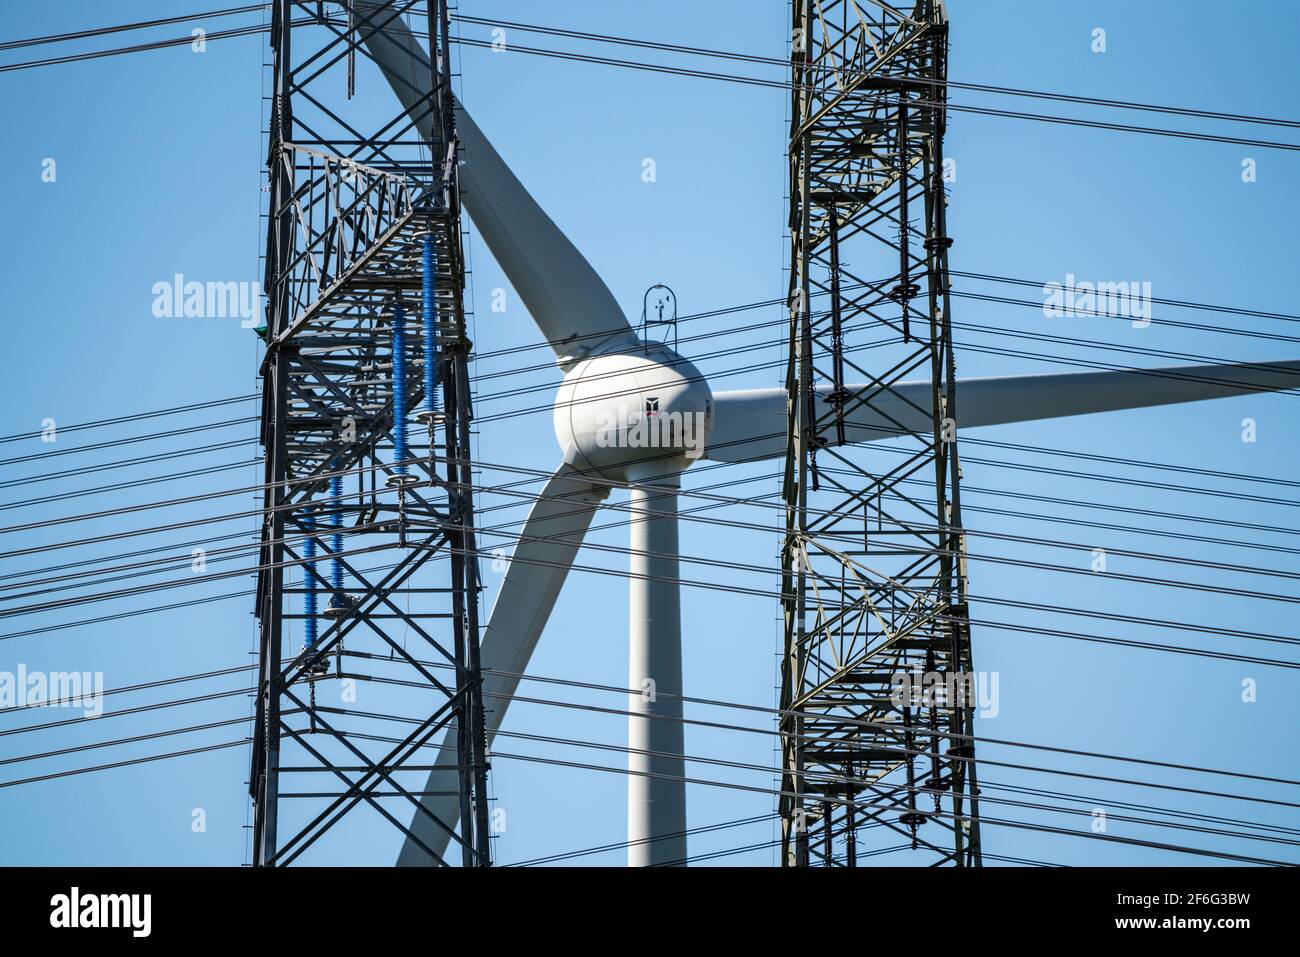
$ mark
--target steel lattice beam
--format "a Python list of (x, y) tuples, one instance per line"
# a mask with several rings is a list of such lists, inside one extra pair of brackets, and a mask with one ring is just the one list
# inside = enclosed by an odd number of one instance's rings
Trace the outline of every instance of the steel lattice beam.
[[(786, 531), (782, 554), (785, 638), (782, 672), (783, 860), (786, 865), (854, 866), (871, 833), (909, 840), (939, 863), (980, 864), (971, 701), (900, 694), (900, 674), (972, 675), (955, 422), (956, 415), (943, 180), (947, 23), (942, 0), (915, 0), (910, 11), (872, 0), (793, 0), (792, 119), (789, 153), (791, 254), (787, 456), (784, 480)], [(895, 438), (868, 446), (845, 443), (844, 418), (865, 407), (898, 424)], [(924, 409), (898, 392), (899, 383), (919, 378), (933, 382), (932, 405)], [(889, 413), (901, 403), (930, 425), (919, 431)], [(820, 402), (816, 390), (829, 381), (831, 392)], [(869, 385), (846, 390), (847, 379)]]
[[(270, 184), (265, 290), (268, 302), (262, 420), (266, 486), (256, 610), (261, 638), (257, 725), (250, 780), (255, 862), (268, 866), (291, 864), (357, 808), (368, 808), (410, 838), (411, 812), (428, 816), (418, 789), (442, 731), (456, 729), (460, 824), (430, 823), (452, 834), (447, 863), (490, 864), (486, 782), (486, 744), (478, 651), (478, 586), (470, 456), (469, 350), (463, 301), (464, 267), (445, 0), (372, 0), (356, 4), (276, 0), (271, 29), (275, 84), (267, 168)], [(400, 16), (420, 18), (437, 53), (426, 66), (427, 107), (411, 116), (394, 101), (395, 114), (380, 126), (351, 104), (367, 33)], [(394, 737), (391, 707), (348, 708), (343, 687), (418, 688), (421, 721)], [(425, 401), (424, 362), (432, 355), (442, 407), (419, 426), (398, 415)], [(290, 645), (287, 622), (324, 624), (311, 647)], [(300, 604), (309, 592), (330, 598), (334, 607), (318, 619)], [(395, 459), (399, 427), (423, 437), (401, 463)], [(291, 774), (296, 781), (328, 782), (333, 790), (284, 791)], [(433, 311), (433, 340), (420, 328), (427, 287)], [(434, 142), (421, 138), (415, 120), (434, 116)], [(286, 587), (285, 570), (302, 571), (303, 588)], [(379, 570), (360, 562), (362, 554), (388, 560)], [(399, 334), (398, 308), (414, 321)], [(337, 561), (339, 580), (327, 569)]]

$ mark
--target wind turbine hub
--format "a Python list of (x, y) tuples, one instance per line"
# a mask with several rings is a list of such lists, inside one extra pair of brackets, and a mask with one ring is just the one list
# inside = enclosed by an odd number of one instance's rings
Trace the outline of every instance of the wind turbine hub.
[(713, 419), (713, 395), (706, 381), (693, 364), (662, 344), (649, 343), (621, 353), (592, 356), (577, 363), (567, 373), (557, 393), (554, 409), (555, 432), (562, 448), (573, 450), (575, 465), (597, 471), (610, 479), (627, 480), (630, 466), (640, 475), (660, 465), (666, 475), (680, 472), (701, 456), (706, 446)]

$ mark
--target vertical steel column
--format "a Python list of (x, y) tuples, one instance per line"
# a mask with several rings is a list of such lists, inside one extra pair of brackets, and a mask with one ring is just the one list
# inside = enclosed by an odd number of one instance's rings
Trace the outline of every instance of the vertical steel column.
[[(279, 670), (283, 653), (282, 616), (284, 508), (287, 469), (286, 440), (282, 426), (287, 409), (287, 371), (284, 355), (276, 356), (264, 379), (261, 438), (265, 453), (263, 479), (263, 515), (255, 612), (259, 627), (259, 669), (252, 762), (249, 783), (254, 808), (253, 858), (261, 866), (273, 856), (277, 841), (280, 737)], [(272, 173), (268, 224), (266, 274), (268, 338), (285, 330), (289, 320), (289, 293), (282, 274), (291, 254), (293, 222), (286, 208), (293, 189), (292, 179), (281, 161), (281, 150), (292, 126), (289, 65), (291, 60), (291, 0), (274, 0), (270, 42), (275, 55), (274, 86), (267, 167)]]
[[(926, 164), (926, 210), (928, 227), (924, 246), (931, 275), (938, 279), (930, 284), (931, 314), (937, 319), (942, 358), (936, 357), (931, 373), (948, 420), (955, 424), (958, 420), (955, 353), (952, 340), (950, 279), (947, 254), (954, 242), (947, 232), (944, 178), (944, 141), (947, 94), (946, 84), (932, 87), (930, 113), (934, 131)], [(965, 533), (961, 512), (959, 445), (955, 440), (942, 445), (947, 459), (939, 458), (936, 486), (943, 489), (943, 469), (946, 464), (949, 495), (946, 528), (948, 539), (942, 555), (945, 596), (951, 610), (949, 657), (967, 671), (973, 670), (967, 589)], [(974, 738), (974, 707), (968, 706), (951, 711), (949, 749), (972, 760), (953, 762), (951, 789), (952, 814), (956, 827), (954, 834), (954, 860), (958, 865), (981, 866), (978, 790)], [(947, 77), (947, 43), (937, 49), (935, 73), (940, 80)]]
[(806, 245), (808, 228), (807, 134), (801, 129), (801, 119), (808, 111), (807, 43), (811, 25), (812, 0), (793, 0), (791, 50), (792, 78), (789, 172), (792, 200), (788, 226), (792, 240), (788, 301), (790, 350), (786, 373), (788, 423), (786, 460), (783, 478), (786, 533), (781, 555), (783, 620), (785, 637), (781, 671), (782, 684), (780, 729), (783, 766), (780, 803), (784, 866), (805, 866), (808, 858), (807, 809), (803, 803), (802, 749), (798, 746), (804, 725), (794, 706), (794, 691), (801, 681), (806, 619), (806, 577), (803, 566), (802, 539), (807, 520), (805, 491), (808, 483), (809, 359), (806, 353), (809, 293), (806, 262), (799, 252)]
[(472, 837), (465, 845), (465, 864), (490, 866), (490, 820), (486, 779), (489, 762), (481, 676), (478, 607), (480, 590), (474, 513), (472, 453), (472, 412), (468, 358), (472, 346), (467, 336), (463, 303), (464, 267), (458, 179), (458, 159), (453, 95), (451, 85), (449, 12), (447, 0), (430, 0), (429, 27), (431, 61), (437, 112), (445, 153), (444, 201), (448, 212), (448, 258), (457, 284), (442, 341), (444, 367), (448, 479), (454, 491), (450, 500), (454, 504), (453, 579), (453, 604), (457, 628), (457, 657), (463, 664), (463, 679), (459, 683), (467, 695), (462, 726), (462, 805), (460, 818), (464, 832)]

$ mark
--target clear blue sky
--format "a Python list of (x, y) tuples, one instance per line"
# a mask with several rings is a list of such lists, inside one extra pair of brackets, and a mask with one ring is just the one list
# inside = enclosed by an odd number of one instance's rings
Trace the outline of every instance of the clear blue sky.
[[(253, 393), (260, 343), (234, 319), (155, 319), (151, 286), (178, 273), (206, 282), (260, 279), (265, 39), (257, 37), (212, 42), (204, 55), (183, 48), (0, 74), (0, 111), (7, 119), (0, 174), (4, 402), (0, 435), (183, 404)], [(465, 48), (460, 57), (463, 99), (520, 177), (600, 272), (633, 319), (650, 284), (671, 284), (684, 315), (784, 295), (786, 97), (779, 91)], [(950, 209), (954, 269), (1032, 279), (1147, 280), (1160, 296), (1294, 313), (1294, 211), (1300, 192), (1295, 153), (953, 114), (946, 151), (958, 162)], [(952, 4), (952, 79), (1270, 116), (1294, 116), (1300, 10), (1281, 0), (1252, 5), (1249, 18), (1210, 2), (1039, 4), (964, 0)], [(976, 729), (991, 737), (1293, 777), (1295, 671), (975, 628), (975, 666), (1000, 673), (1001, 713)], [(3, 863), (245, 864), (248, 750), (242, 747), (0, 790)], [(1298, 435), (1293, 396), (1279, 395), (983, 430), (971, 436), (1270, 476), (1294, 476)], [(249, 597), (0, 641), (0, 669), (100, 670), (111, 687), (247, 664), (256, 639)], [(1294, 506), (1167, 491), (1153, 483), (1197, 484), (1294, 500), (1293, 491), (966, 447), (966, 504), (1080, 516), (1078, 510), (993, 496), (976, 488), (1170, 511), (1294, 530)], [(502, 864), (622, 840), (626, 820), (622, 776), (498, 758), (491, 787), (509, 822), (494, 851)], [(462, 12), (783, 57), (789, 20), (786, 2), (604, 3), (530, 4), (473, 0)], [(1293, 606), (976, 561), (971, 564), (972, 593), (1295, 636)], [(687, 693), (769, 707), (775, 703), (780, 629), (776, 600), (687, 588), (683, 601)], [(574, 575), (533, 659), (533, 673), (622, 686), (626, 671), (626, 587), (617, 577)], [(1154, 326), (1140, 331), (1091, 319), (1045, 320), (1037, 309), (959, 300), (956, 321), (1225, 359), (1295, 358), (1297, 343)], [(249, 702), (237, 695), (179, 708), (0, 738), (0, 759), (246, 715)], [(1296, 571), (1295, 556), (971, 512), (970, 527)], [(535, 401), (538, 413), (482, 424), (478, 458), (548, 470), (558, 462), (546, 390), (527, 397), (478, 403), (483, 417)], [(0, 10), (0, 35), (23, 38), (169, 14), (176, 4), (13, 1)], [(1278, 809), (990, 768), (987, 780), (1083, 794), (1085, 809), (1119, 800), (1285, 823)], [(252, 464), (203, 476), (4, 511), (4, 525), (255, 484)], [(1200, 858), (989, 827), (987, 851), (1078, 864), (1200, 863)], [(1286, 646), (1012, 611), (975, 603), (974, 617), (1294, 659)], [(1080, 353), (1058, 344), (958, 330), (961, 376), (1068, 370), (1042, 357)], [(480, 240), (472, 248), (477, 350), (533, 344), (539, 336), (511, 292), (504, 315), (487, 309), (494, 288), (508, 286)], [(243, 733), (235, 726), (0, 766), (0, 782), (231, 740)], [(0, 536), (0, 551), (255, 507), (248, 493), (188, 507)], [(0, 489), (0, 503), (252, 459), (251, 444), (170, 462)], [(256, 435), (252, 424), (3, 468), (0, 481)], [(997, 759), (1293, 799), (1286, 789), (990, 747)], [(232, 579), (0, 622), (1, 634), (252, 587)], [(524, 704), (512, 710), (506, 730), (622, 743), (621, 719)], [(776, 565), (778, 536), (684, 524), (683, 554)], [(400, 836), (383, 822), (360, 820), (312, 863), (390, 863)], [(693, 786), (688, 823), (700, 826), (770, 812), (767, 795)], [(771, 736), (690, 729), (687, 753), (772, 766)], [(1292, 582), (1111, 558), (1110, 570), (1296, 594)], [(188, 540), (182, 532), (2, 560), (0, 574)], [(1087, 519), (1294, 546), (1295, 535), (1162, 521), (1097, 510)], [(972, 538), (972, 553), (1088, 567), (1092, 555)], [(0, 446), (3, 459), (150, 431), (143, 424)], [(763, 368), (715, 380), (714, 389), (779, 384), (783, 346), (773, 341), (745, 357)], [(1291, 336), (1295, 325), (1157, 308), (1156, 316)], [(695, 853), (769, 841), (778, 831), (770, 822), (698, 838)], [(1127, 476), (1125, 485), (997, 467), (976, 459), (1012, 460)], [(498, 750), (619, 765), (620, 755), (500, 740)], [(133, 705), (247, 686), (242, 675), (129, 696)], [(1217, 848), (1221, 838), (1112, 823), (1109, 833)], [(960, 93), (953, 101), (1076, 115), (1072, 106)], [(169, 429), (255, 415), (251, 403), (162, 420)], [(698, 776), (770, 788), (773, 775), (699, 765)], [(776, 579), (684, 565), (705, 579), (775, 589)], [(1087, 828), (1087, 820), (989, 806), (989, 815)], [(484, 382), (479, 392), (559, 381), (547, 370)], [(363, 70), (359, 98), (390, 114), (390, 91)], [(1199, 120), (1106, 113), (1120, 121), (1210, 130)], [(1268, 128), (1219, 123), (1214, 129), (1248, 137), (1294, 139)], [(774, 493), (773, 466), (753, 466), (749, 494)], [(618, 696), (550, 689), (547, 694), (619, 708)], [(588, 549), (578, 562), (624, 568), (623, 557)], [(777, 852), (763, 848), (721, 862), (771, 864)], [(625, 528), (594, 532), (591, 542), (626, 547)], [(250, 517), (193, 536), (254, 531)], [(1093, 353), (1110, 361), (1164, 365), (1152, 357)], [(1258, 680), (1258, 702), (1240, 702), (1242, 678)], [(1241, 182), (1242, 158), (1258, 160), (1258, 182)], [(1090, 52), (1093, 28), (1107, 30), (1107, 53)], [(1244, 417), (1259, 423), (1256, 444), (1239, 439)], [(698, 718), (737, 721), (736, 712), (694, 709)], [(57, 161), (57, 182), (41, 181), (44, 158)], [(645, 157), (656, 159), (657, 182), (640, 179)], [(193, 809), (205, 809), (207, 832), (191, 831)], [(696, 324), (712, 332), (738, 321), (726, 317)], [(488, 608), (501, 576), (486, 568)], [(710, 375), (739, 363), (702, 361)], [(620, 864), (622, 851), (584, 860)], [(687, 490), (718, 479), (687, 475)], [(483, 495), (482, 508), (518, 501)], [(776, 522), (757, 509), (741, 520)], [(1275, 847), (1237, 844), (1268, 857)]]

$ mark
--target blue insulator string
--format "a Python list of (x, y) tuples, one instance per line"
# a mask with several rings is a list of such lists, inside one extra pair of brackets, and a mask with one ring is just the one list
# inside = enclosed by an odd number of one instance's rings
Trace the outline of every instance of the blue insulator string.
[(408, 449), (407, 444), (407, 406), (405, 336), (405, 314), (400, 301), (394, 304), (392, 342), (393, 410), (394, 455), (396, 460), (395, 473), (403, 476), (407, 474)]
[(343, 566), (340, 556), (342, 549), (342, 514), (341, 509), (342, 475), (333, 475), (330, 480), (329, 489), (332, 510), (331, 525), (333, 532), (331, 538), (331, 546), (334, 556), (332, 563), (331, 583), (336, 599), (342, 595), (343, 573)]
[(304, 650), (311, 651), (317, 643), (317, 596), (314, 572), (316, 546), (313, 536), (315, 528), (314, 518), (310, 514), (304, 517), (303, 525), (306, 535), (303, 541), (304, 573)]
[(434, 243), (432, 235), (425, 235), (423, 243), (422, 314), (424, 342), (424, 408), (432, 421), (440, 407), (438, 391), (437, 341), (435, 335), (435, 298)]

